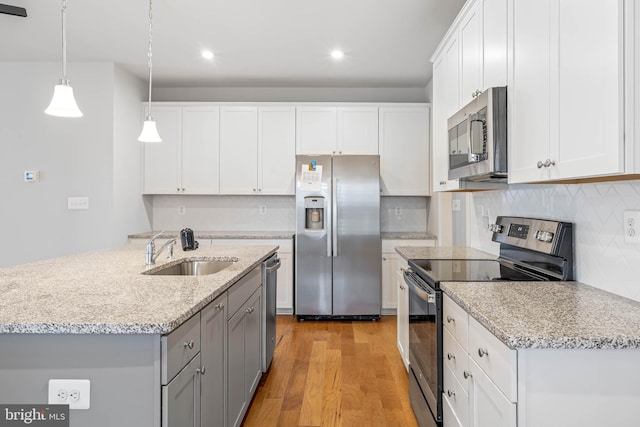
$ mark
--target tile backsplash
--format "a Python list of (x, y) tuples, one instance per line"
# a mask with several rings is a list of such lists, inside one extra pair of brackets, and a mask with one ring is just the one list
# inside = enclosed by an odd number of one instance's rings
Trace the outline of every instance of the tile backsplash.
[[(153, 196), (153, 216), (152, 225), (154, 230), (179, 230), (188, 226), (194, 230), (219, 231), (295, 231), (295, 196), (166, 196)], [(403, 231), (424, 232), (427, 227), (429, 197), (381, 197), (381, 230), (389, 232)], [(266, 212), (261, 213), (261, 207), (266, 208)]]
[(635, 300), (640, 301), (640, 245), (625, 243), (623, 233), (623, 211), (628, 210), (640, 210), (640, 181), (622, 181), (606, 183), (547, 185), (511, 185), (507, 191), (499, 191), (471, 193), (469, 210), (471, 218), (468, 225), (468, 244), (473, 247), (497, 254), (499, 246), (491, 241), (491, 235), (486, 226), (499, 215), (525, 216), (574, 222), (576, 266), (576, 280)]

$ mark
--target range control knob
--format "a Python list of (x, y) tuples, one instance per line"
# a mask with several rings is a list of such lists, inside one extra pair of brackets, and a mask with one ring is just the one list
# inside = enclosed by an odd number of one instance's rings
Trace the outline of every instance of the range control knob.
[(504, 227), (502, 225), (496, 224), (490, 224), (489, 227), (489, 231), (491, 231), (495, 233), (500, 233), (502, 232)]
[(538, 230), (535, 235), (536, 240), (548, 243), (552, 241), (554, 236), (554, 233), (547, 231)]

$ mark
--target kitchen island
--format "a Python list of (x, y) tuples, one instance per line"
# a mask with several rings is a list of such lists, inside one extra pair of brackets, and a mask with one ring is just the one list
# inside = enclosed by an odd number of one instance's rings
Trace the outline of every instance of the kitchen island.
[[(166, 261), (164, 252), (157, 260), (157, 266), (177, 262), (183, 258), (213, 259), (233, 261), (229, 267), (215, 274), (204, 276), (146, 276), (144, 246), (130, 245), (116, 250), (88, 253), (0, 269), (0, 404), (47, 404), (49, 379), (90, 379), (90, 409), (70, 411), (70, 426), (167, 426), (176, 414), (185, 413), (189, 418), (175, 425), (200, 425), (200, 408), (203, 416), (217, 416), (206, 413), (219, 407), (230, 416), (223, 424), (232, 426), (241, 421), (257, 382), (251, 377), (251, 384), (236, 384), (235, 378), (248, 378), (244, 361), (252, 356), (244, 353), (246, 347), (259, 354), (260, 345), (255, 326), (260, 324), (260, 263), (277, 250), (277, 246), (214, 246), (184, 253), (178, 248), (172, 261)], [(207, 395), (206, 383), (222, 392), (222, 396)], [(218, 366), (207, 366), (204, 360), (215, 360)], [(206, 401), (200, 402), (200, 388)], [(243, 354), (232, 353), (240, 347)]]

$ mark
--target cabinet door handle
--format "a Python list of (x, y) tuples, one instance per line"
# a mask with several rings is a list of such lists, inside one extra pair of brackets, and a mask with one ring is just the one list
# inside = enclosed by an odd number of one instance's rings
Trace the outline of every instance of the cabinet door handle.
[(489, 354), (487, 350), (483, 348), (479, 348), (478, 351), (478, 353), (479, 357), (488, 356)]
[(206, 371), (206, 370), (205, 366), (203, 366), (199, 368), (195, 371), (198, 373), (202, 375), (205, 375)]
[(250, 312), (251, 309), (250, 308), (246, 308), (245, 311), (246, 313), (250, 313), (251, 311)]
[(471, 372), (465, 370), (464, 372), (463, 370), (463, 375), (465, 379), (467, 379), (471, 377), (472, 377), (472, 376)]
[(446, 321), (447, 319), (447, 323), (453, 323), (451, 322), (455, 323), (455, 318), (451, 317), (452, 316), (448, 315)]
[(455, 360), (455, 355), (450, 353), (447, 353), (447, 359), (450, 360)]
[(191, 340), (187, 342), (184, 342), (183, 346), (186, 348), (193, 349), (194, 347), (194, 342), (195, 341)]
[(402, 284), (400, 285), (399, 286), (401, 290), (405, 290), (405, 288)]
[(447, 182), (445, 181), (440, 181), (440, 185), (446, 185)]
[(225, 306), (221, 303), (217, 303), (219, 304), (216, 304), (214, 308), (218, 310), (220, 310)]
[(447, 390), (447, 393), (448, 397), (455, 397), (455, 392), (451, 391), (452, 390)]
[(550, 159), (546, 159), (543, 163), (543, 161), (538, 161), (537, 164), (537, 168), (540, 169), (543, 167), (547, 168), (551, 166), (555, 166), (556, 162), (555, 161)]

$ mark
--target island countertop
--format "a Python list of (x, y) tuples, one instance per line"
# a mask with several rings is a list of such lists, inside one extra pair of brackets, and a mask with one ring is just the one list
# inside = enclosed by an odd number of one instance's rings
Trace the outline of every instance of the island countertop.
[(164, 251), (158, 258), (155, 267), (185, 258), (237, 258), (233, 265), (215, 274), (202, 276), (155, 276), (141, 274), (146, 271), (144, 247), (129, 244), (114, 250), (79, 254), (0, 269), (0, 333), (45, 334), (166, 334), (173, 330), (223, 292), (276, 251), (278, 247), (273, 245), (202, 247), (195, 251), (183, 252), (178, 243), (175, 247), (173, 261), (166, 260)]

